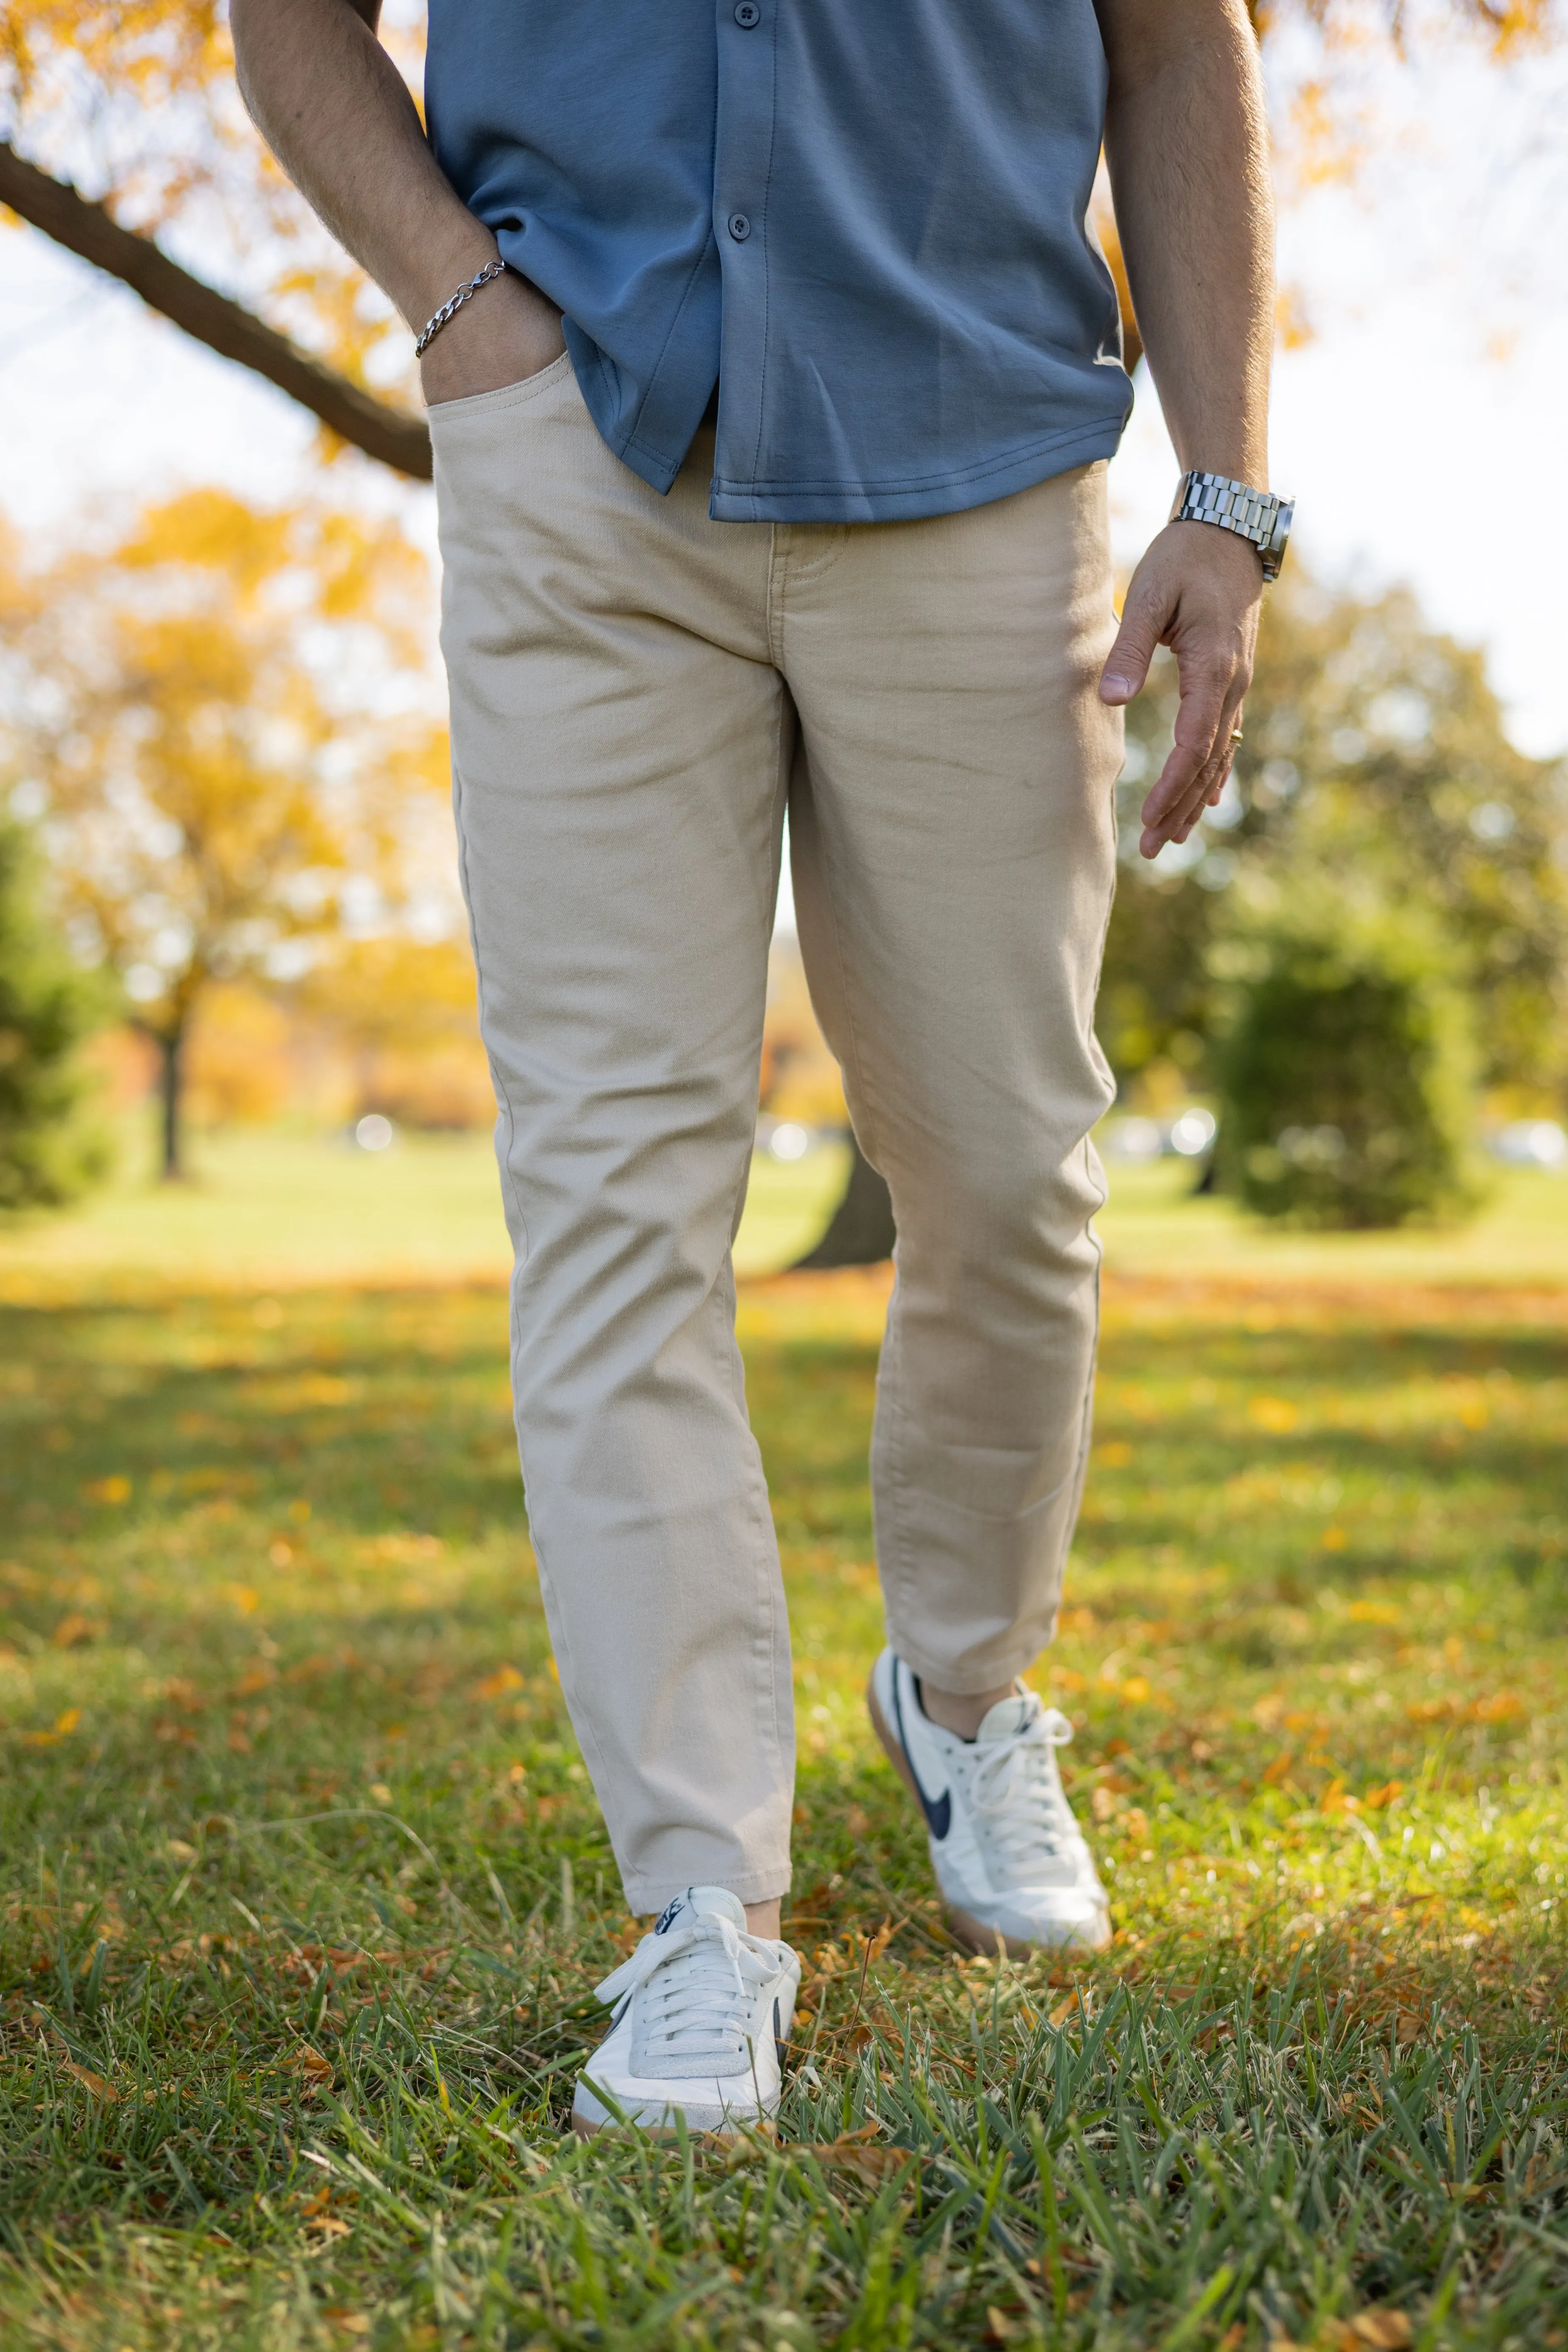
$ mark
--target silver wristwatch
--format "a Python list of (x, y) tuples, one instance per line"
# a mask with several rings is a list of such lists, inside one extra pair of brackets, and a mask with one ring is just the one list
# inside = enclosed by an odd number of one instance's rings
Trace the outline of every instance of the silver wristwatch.
[(1294, 502), (1213, 473), (1188, 471), (1182, 477), (1171, 520), (1205, 522), (1246, 538), (1258, 550), (1266, 581), (1273, 581), (1279, 572), (1292, 525)]

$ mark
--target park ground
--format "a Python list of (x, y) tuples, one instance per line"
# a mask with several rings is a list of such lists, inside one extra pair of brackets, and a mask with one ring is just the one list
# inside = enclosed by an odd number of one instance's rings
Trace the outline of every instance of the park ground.
[(1568, 1832), (1562, 1752), (1568, 1692), (1568, 1181), (1515, 1174), (1463, 1233), (1335, 1239), (1258, 1234), (1170, 1164), (1115, 1179), (1094, 1454), (1059, 1635), (1035, 1676), (1079, 1727), (1066, 1763), (1110, 1888), (1117, 1937), (1101, 1958), (966, 1959), (944, 1936), (917, 1825), (866, 1730), (860, 1690), (880, 1636), (865, 1459), (886, 1275), (775, 1276), (834, 1189), (831, 1156), (762, 1169), (742, 1244), (741, 1330), (792, 1601), (801, 1748), (795, 1888), (785, 1916), (806, 1980), (779, 2130), (731, 2146), (563, 2137), (575, 2065), (600, 2029), (591, 1989), (634, 1937), (550, 1662), (509, 1426), (503, 1244), (483, 1145), (410, 1141), (378, 1158), (283, 1132), (206, 1145), (191, 1191), (152, 1194), (128, 1180), (85, 1212), (0, 1239), (0, 2346), (104, 2352), (170, 2347), (982, 2346), (1436, 2347), (1568, 2343)]

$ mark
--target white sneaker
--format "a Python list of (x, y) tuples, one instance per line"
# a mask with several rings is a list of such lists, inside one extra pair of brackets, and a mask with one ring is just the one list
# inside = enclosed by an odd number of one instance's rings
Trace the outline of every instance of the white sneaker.
[(801, 1964), (789, 1945), (748, 1934), (742, 1904), (724, 1887), (695, 1886), (672, 1900), (629, 1959), (596, 1988), (599, 2000), (615, 2006), (612, 2028), (577, 2081), (573, 2124), (584, 2136), (622, 2117), (650, 2129), (671, 2128), (681, 2116), (692, 2131), (723, 2131), (737, 2122), (753, 2122), (776, 2113), (782, 2086), (782, 2056), (791, 2031)]
[(988, 1709), (972, 1742), (944, 1729), (926, 1717), (911, 1670), (889, 1649), (876, 1663), (868, 1694), (872, 1723), (890, 1759), (926, 1815), (933, 1865), (955, 1937), (976, 1951), (1022, 1953), (1041, 1946), (1103, 1947), (1110, 1938), (1109, 1903), (1060, 1783), (1056, 1750), (1074, 1736), (1069, 1719), (1023, 1685)]

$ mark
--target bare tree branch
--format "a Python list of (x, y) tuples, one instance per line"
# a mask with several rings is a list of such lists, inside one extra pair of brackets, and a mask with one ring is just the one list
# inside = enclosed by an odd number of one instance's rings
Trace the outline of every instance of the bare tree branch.
[(207, 348), (257, 373), (315, 415), (331, 430), (374, 458), (413, 478), (429, 481), (433, 469), (428, 432), (424, 420), (383, 402), (304, 352), (240, 305), (182, 268), (148, 238), (122, 228), (105, 207), (37, 168), (0, 141), (0, 202), (56, 241), (132, 289), (143, 300)]

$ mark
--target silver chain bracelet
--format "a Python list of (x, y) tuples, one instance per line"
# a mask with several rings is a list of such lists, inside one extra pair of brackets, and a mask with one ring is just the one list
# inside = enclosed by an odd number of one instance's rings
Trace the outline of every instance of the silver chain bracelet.
[(498, 257), (484, 268), (435, 312), (426, 324), (415, 345), (415, 358), (421, 358), (431, 342), (459, 309), (488, 283), (504, 274), (509, 266), (505, 260)]

